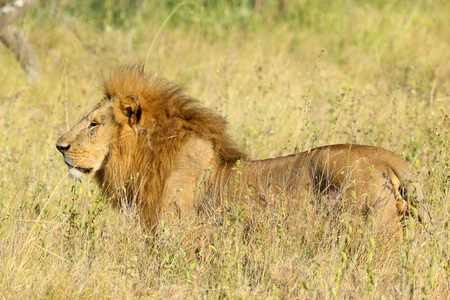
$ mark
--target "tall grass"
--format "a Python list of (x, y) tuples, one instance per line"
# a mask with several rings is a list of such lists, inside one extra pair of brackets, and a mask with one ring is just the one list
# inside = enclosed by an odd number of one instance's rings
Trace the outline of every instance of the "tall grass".
[[(450, 26), (448, 1), (417, 1), (413, 3), (382, 1), (289, 1), (283, 11), (278, 10), (278, 1), (264, 1), (260, 10), (255, 10), (252, 1), (185, 1), (181, 7), (177, 1), (89, 1), (44, 3), (15, 25), (23, 29), (38, 53), (43, 69), (40, 81), (30, 85), (12, 54), (0, 46), (0, 294), (2, 298), (303, 298), (449, 298), (450, 266), (448, 255), (450, 249), (449, 208), (450, 165), (449, 126), (450, 80)], [(130, 211), (115, 212), (90, 179), (77, 184), (66, 178), (65, 166), (54, 147), (55, 139), (98, 101), (101, 72), (116, 64), (147, 60), (146, 68), (186, 86), (187, 92), (228, 118), (231, 133), (239, 146), (256, 159), (288, 154), (318, 145), (349, 142), (381, 146), (402, 155), (418, 173), (426, 191), (434, 225), (426, 231), (415, 223), (406, 226), (403, 243), (397, 243), (389, 233), (375, 230), (376, 224), (362, 221), (362, 217), (333, 207), (318, 212), (311, 204), (292, 211), (282, 205), (262, 212), (248, 203), (240, 203), (221, 213), (221, 223), (201, 215), (193, 220), (178, 220), (164, 227), (156, 238), (145, 235)]]

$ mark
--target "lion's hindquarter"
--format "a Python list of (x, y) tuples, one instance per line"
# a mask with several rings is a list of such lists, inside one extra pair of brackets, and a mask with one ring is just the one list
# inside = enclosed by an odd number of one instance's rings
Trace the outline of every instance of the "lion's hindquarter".
[[(375, 212), (374, 215), (383, 223), (393, 220), (397, 222), (400, 217), (409, 212), (409, 202), (405, 201), (407, 193), (414, 194), (416, 204), (423, 201), (423, 192), (418, 184), (413, 192), (410, 183), (416, 181), (414, 174), (409, 170), (409, 165), (394, 153), (377, 147), (357, 145), (333, 145), (312, 149), (295, 155), (258, 161), (248, 161), (234, 167), (232, 179), (239, 182), (239, 198), (247, 197), (263, 204), (272, 205), (278, 201), (287, 199), (289, 204), (294, 206), (299, 203), (321, 199), (325, 202), (331, 198), (347, 199), (364, 213)], [(427, 217), (422, 208), (418, 207), (419, 217), (423, 221), (427, 221)]]
[(410, 204), (416, 205), (420, 219), (423, 223), (429, 220), (423, 206), (424, 198), (422, 188), (417, 183), (415, 175), (410, 169), (410, 165), (397, 155), (387, 150), (373, 146), (353, 145), (334, 145), (317, 148), (312, 150), (311, 165), (318, 178), (323, 177), (321, 186), (323, 190), (325, 185), (335, 186), (345, 192), (347, 198), (351, 198), (368, 208), (372, 208), (376, 215), (381, 219), (389, 220), (396, 219), (410, 213)]

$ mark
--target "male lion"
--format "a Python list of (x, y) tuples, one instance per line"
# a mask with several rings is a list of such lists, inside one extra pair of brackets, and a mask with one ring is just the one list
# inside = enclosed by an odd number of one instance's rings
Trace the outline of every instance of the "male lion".
[(365, 214), (371, 212), (384, 224), (401, 224), (398, 220), (414, 211), (422, 222), (428, 221), (428, 215), (423, 206), (423, 192), (408, 164), (392, 152), (377, 147), (357, 145), (333, 145), (320, 147), (289, 156), (263, 160), (251, 160), (238, 150), (226, 132), (226, 123), (224, 119), (207, 109), (201, 107), (197, 101), (183, 94), (179, 87), (156, 76), (145, 74), (143, 64), (117, 68), (104, 82), (104, 97), (77, 125), (57, 140), (56, 147), (62, 154), (72, 176), (76, 178), (92, 174), (104, 193), (116, 206), (135, 204), (146, 227), (153, 228), (170, 214), (181, 217), (201, 211), (212, 212), (226, 201), (246, 201), (263, 205), (275, 205), (282, 198), (292, 210), (301, 201), (319, 201), (323, 205), (335, 198), (353, 203)]

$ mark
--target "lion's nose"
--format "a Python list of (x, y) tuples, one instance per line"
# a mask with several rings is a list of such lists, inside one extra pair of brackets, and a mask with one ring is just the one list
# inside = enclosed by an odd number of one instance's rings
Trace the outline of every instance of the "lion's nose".
[(62, 154), (70, 148), (70, 144), (66, 144), (62, 143), (61, 144), (57, 143), (56, 146), (56, 147)]

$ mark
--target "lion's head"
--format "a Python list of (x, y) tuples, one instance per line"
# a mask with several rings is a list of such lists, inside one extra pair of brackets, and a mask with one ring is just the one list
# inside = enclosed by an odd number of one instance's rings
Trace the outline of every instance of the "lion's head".
[(108, 161), (113, 144), (125, 139), (129, 143), (137, 134), (135, 124), (139, 122), (142, 111), (138, 102), (137, 95), (132, 94), (124, 96), (109, 90), (105, 90), (105, 95), (101, 102), (97, 105), (76, 125), (68, 132), (58, 139), (56, 147), (63, 154), (64, 160), (68, 167), (71, 176), (78, 179), (85, 175), (90, 175), (103, 170)]

